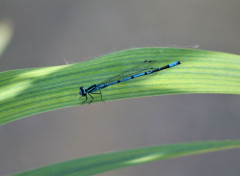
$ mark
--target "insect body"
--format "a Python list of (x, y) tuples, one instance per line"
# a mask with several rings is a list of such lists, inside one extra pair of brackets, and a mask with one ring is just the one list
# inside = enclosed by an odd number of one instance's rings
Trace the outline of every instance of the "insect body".
[[(93, 98), (92, 94), (99, 94), (101, 95), (101, 99), (103, 102), (101, 90), (102, 89), (112, 85), (123, 82), (136, 78), (146, 75), (148, 75), (162, 70), (176, 66), (182, 63), (179, 62), (181, 61), (177, 61), (175, 62), (174, 62), (165, 66), (154, 69), (144, 72), (137, 74), (132, 73), (132, 75), (130, 76), (124, 77), (124, 75), (121, 79), (118, 74), (118, 80), (111, 82), (112, 81), (107, 81), (104, 83), (98, 84), (94, 84), (86, 89), (82, 86), (80, 87), (80, 91), (79, 93), (81, 96), (86, 98), (82, 103), (82, 104), (88, 100), (88, 94), (91, 98), (91, 102), (90, 100), (89, 104), (94, 100), (94, 96)], [(148, 63), (152, 61), (144, 61), (144, 63)], [(98, 91), (99, 91), (99, 93), (95, 92)], [(121, 77), (121, 74), (120, 75)]]

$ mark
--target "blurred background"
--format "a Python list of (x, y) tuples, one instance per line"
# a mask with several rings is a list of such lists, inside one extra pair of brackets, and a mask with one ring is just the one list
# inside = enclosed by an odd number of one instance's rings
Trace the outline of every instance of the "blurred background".
[[(14, 31), (12, 39), (0, 60), (0, 71), (24, 68), (60, 65), (85, 61), (103, 55), (120, 50), (138, 47), (168, 47), (195, 48), (240, 54), (239, 44), (240, 18), (240, 0), (234, 0), (96, 0), (53, 0), (49, 1), (41, 0), (0, 0), (0, 22), (8, 24), (7, 32)], [(239, 139), (240, 129), (239, 107), (240, 95), (203, 95), (178, 95), (150, 97), (100, 103), (58, 110), (37, 115), (23, 119), (0, 126), (0, 175), (8, 175), (28, 169), (62, 161), (112, 151), (162, 144), (210, 140)], [(155, 176), (159, 175), (172, 176), (215, 176), (240, 176), (240, 150), (230, 150), (161, 161), (121, 169), (99, 174), (103, 176)]]

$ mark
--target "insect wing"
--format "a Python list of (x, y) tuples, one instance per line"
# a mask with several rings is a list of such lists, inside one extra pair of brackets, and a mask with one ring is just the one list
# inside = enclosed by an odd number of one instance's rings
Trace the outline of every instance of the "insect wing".
[(153, 67), (153, 63), (155, 62), (151, 61), (145, 61), (141, 63), (140, 63), (133, 67), (127, 70), (123, 71), (120, 73), (101, 82), (100, 84), (99, 82), (99, 85), (109, 83), (120, 80), (124, 78), (128, 78), (127, 77), (136, 75), (141, 73), (147, 71), (154, 69)]

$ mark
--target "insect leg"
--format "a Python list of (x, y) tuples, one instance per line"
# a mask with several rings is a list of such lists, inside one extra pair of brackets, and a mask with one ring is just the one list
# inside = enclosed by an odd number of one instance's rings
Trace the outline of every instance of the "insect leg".
[(102, 93), (100, 89), (99, 89), (101, 96), (101, 101), (105, 102), (102, 98)]
[(101, 96), (101, 101), (105, 102), (102, 97), (102, 93), (100, 89), (99, 90), (100, 93), (95, 93), (97, 92), (93, 93), (91, 94), (100, 94)]
[(88, 95), (92, 98), (90, 102), (88, 103), (91, 104), (94, 99), (94, 98), (89, 92)]
[(88, 99), (87, 94), (86, 95), (86, 99), (80, 104), (84, 104)]

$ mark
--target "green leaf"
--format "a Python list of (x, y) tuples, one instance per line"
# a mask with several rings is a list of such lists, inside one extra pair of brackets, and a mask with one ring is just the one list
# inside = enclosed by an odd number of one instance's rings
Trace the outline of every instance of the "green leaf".
[(96, 174), (114, 169), (121, 168), (133, 165), (141, 164), (154, 161), (183, 156), (196, 154), (235, 148), (240, 148), (240, 140), (230, 140), (228, 141), (215, 141), (207, 142), (185, 143), (168, 145), (158, 146), (149, 147), (123, 151), (107, 153), (83, 158), (67, 161), (29, 171), (18, 174), (15, 175), (20, 176), (26, 176), (30, 175), (39, 176), (82, 176)]
[[(89, 61), (68, 65), (38, 68), (15, 70), (0, 73), (0, 124), (4, 124), (21, 118), (51, 110), (72, 106), (80, 105), (84, 98), (80, 99), (77, 95), (81, 86), (87, 87), (105, 80), (139, 64), (145, 60), (150, 60), (154, 61), (154, 67), (160, 67), (179, 60), (183, 63), (179, 66), (146, 76), (108, 87), (102, 90), (104, 101), (137, 97), (172, 94), (207, 93), (215, 93), (240, 94), (240, 56), (238, 55), (217, 52), (189, 49), (165, 48), (141, 48), (139, 49), (131, 49), (109, 54)], [(100, 95), (95, 95), (94, 103), (100, 101)]]

